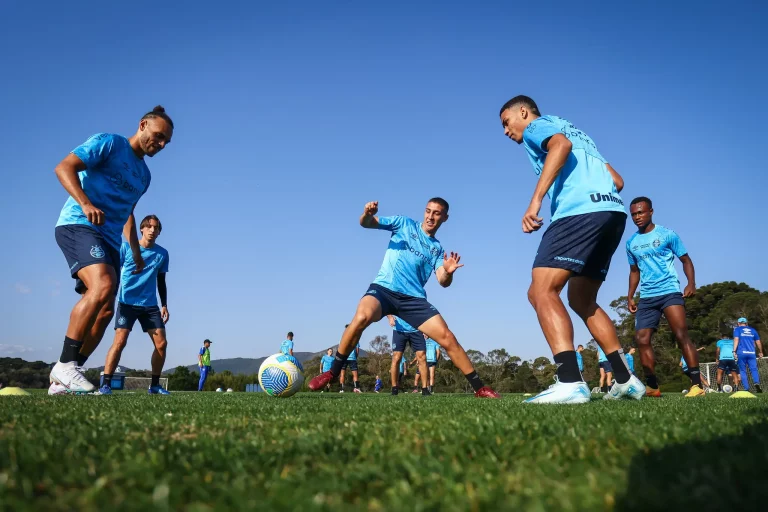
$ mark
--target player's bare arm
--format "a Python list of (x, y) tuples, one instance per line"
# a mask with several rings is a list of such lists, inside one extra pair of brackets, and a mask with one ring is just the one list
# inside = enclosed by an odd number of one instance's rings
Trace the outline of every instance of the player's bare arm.
[(138, 235), (136, 227), (136, 223), (134, 214), (132, 209), (131, 214), (125, 224), (123, 230), (123, 235), (128, 241), (130, 245), (136, 267), (132, 274), (137, 274), (144, 270), (145, 263), (141, 254), (141, 249), (139, 243)]
[(86, 165), (80, 158), (75, 155), (70, 153), (56, 166), (55, 171), (57, 177), (62, 185), (69, 194), (81, 207), (88, 221), (95, 225), (102, 225), (104, 222), (104, 212), (91, 204), (90, 200), (83, 190), (78, 175), (79, 172), (86, 170)]
[(547, 144), (547, 156), (535, 190), (529, 206), (522, 219), (522, 228), (524, 233), (531, 233), (540, 229), (543, 223), (543, 219), (539, 215), (543, 199), (547, 192), (554, 182), (568, 158), (572, 149), (572, 144), (565, 135), (561, 133), (557, 133), (550, 138)]
[(372, 202), (368, 202), (364, 207), (364, 211), (360, 218), (360, 225), (365, 228), (374, 229), (378, 228), (379, 225), (378, 220), (375, 216), (378, 212), (378, 201), (374, 201)]
[(637, 306), (634, 300), (635, 294), (640, 282), (640, 271), (638, 265), (630, 265), (629, 283), (628, 296), (627, 294), (628, 302), (628, 309), (630, 313), (635, 313), (637, 310)]
[(395, 319), (394, 315), (387, 315), (390, 327), (395, 327)]
[(683, 293), (683, 297), (690, 297), (694, 296), (696, 292), (695, 275), (695, 271), (693, 263), (689, 255), (686, 254), (679, 258), (683, 265), (683, 269), (686, 276), (688, 282), (685, 288)]
[(464, 265), (460, 263), (461, 256), (457, 253), (451, 252), (445, 254), (443, 265), (437, 269), (436, 276), (439, 283), (442, 287), (448, 287), (452, 284), (454, 272), (459, 268), (463, 267)]
[(759, 358), (763, 358), (763, 354), (764, 354), (761, 342), (761, 340), (755, 340), (755, 342), (757, 350), (757, 354)]
[(606, 163), (606, 167), (611, 176), (616, 187), (618, 192), (622, 191), (624, 187), (624, 181), (620, 174), (608, 163)]

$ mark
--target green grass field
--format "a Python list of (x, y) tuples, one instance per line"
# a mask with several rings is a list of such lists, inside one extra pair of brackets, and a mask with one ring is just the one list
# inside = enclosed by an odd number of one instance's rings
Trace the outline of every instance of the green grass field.
[(289, 399), (276, 399), (260, 394), (177, 393), (169, 398), (126, 393), (110, 397), (49, 397), (41, 393), (28, 397), (0, 397), (0, 507), (4, 510), (270, 510), (613, 510), (738, 509), (741, 504), (760, 510), (768, 492), (768, 397), (738, 401), (721, 394), (686, 400), (677, 394), (640, 402), (606, 403), (596, 398), (583, 406), (533, 406), (521, 404), (521, 397), (510, 395), (495, 401), (463, 396), (301, 394)]

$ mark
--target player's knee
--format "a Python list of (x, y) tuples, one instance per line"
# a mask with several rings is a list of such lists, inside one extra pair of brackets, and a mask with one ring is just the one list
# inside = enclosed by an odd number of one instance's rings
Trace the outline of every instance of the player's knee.
[(350, 327), (357, 331), (361, 331), (365, 329), (369, 325), (372, 323), (372, 317), (371, 313), (364, 311), (357, 311), (350, 325)]
[(676, 328), (678, 329), (673, 329), (673, 333), (680, 347), (684, 347), (690, 343), (690, 341), (688, 338), (688, 333), (687, 328)]
[(162, 353), (166, 352), (167, 346), (167, 340), (163, 338), (155, 342), (155, 346), (158, 351)]

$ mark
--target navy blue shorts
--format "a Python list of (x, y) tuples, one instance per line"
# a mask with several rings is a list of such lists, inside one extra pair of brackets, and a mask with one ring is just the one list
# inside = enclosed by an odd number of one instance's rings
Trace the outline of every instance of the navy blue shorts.
[(738, 373), (739, 371), (738, 365), (735, 360), (731, 359), (732, 360), (724, 360), (720, 359), (718, 363), (718, 369), (724, 371), (732, 373)]
[(422, 352), (426, 351), (426, 342), (422, 333), (418, 331), (410, 332), (405, 332), (393, 331), (393, 352), (405, 352), (406, 345), (410, 344), (411, 348), (416, 352), (422, 351)]
[(429, 368), (436, 367), (437, 363), (438, 362), (427, 362), (428, 369)]
[(685, 302), (681, 293), (677, 292), (653, 297), (641, 298), (637, 305), (638, 308), (635, 314), (636, 318), (636, 331), (643, 329), (657, 329), (659, 325), (662, 313), (667, 307), (679, 305), (684, 306)]
[(607, 374), (607, 372), (611, 372), (612, 374), (612, 367), (609, 361), (605, 361), (603, 362), (599, 362), (599, 367), (605, 371)]
[(602, 281), (606, 278), (612, 257), (621, 241), (625, 227), (627, 215), (622, 212), (596, 212), (560, 218), (551, 224), (546, 230), (541, 241), (532, 268), (558, 268), (572, 271), (576, 275)]
[(342, 369), (344, 370), (348, 369), (352, 371), (358, 371), (358, 365), (357, 360), (348, 360), (344, 362)]
[(130, 332), (137, 319), (145, 333), (152, 329), (164, 329), (160, 308), (157, 306), (137, 306), (129, 305), (118, 302), (118, 306), (115, 316), (115, 330), (120, 329), (126, 329)]
[(55, 238), (67, 261), (70, 271), (71, 277), (76, 280), (75, 289), (77, 293), (84, 294), (87, 288), (77, 275), (80, 269), (96, 264), (106, 264), (112, 266), (115, 271), (117, 282), (114, 290), (117, 291), (117, 283), (120, 277), (120, 255), (119, 250), (111, 246), (98, 231), (91, 227), (84, 225), (74, 224), (55, 227)]
[(433, 306), (424, 298), (415, 297), (392, 291), (384, 287), (377, 284), (371, 284), (366, 294), (376, 298), (380, 303), (382, 311), (382, 317), (389, 315), (395, 315), (407, 323), (414, 327), (420, 326), (433, 317), (439, 314), (438, 310)]

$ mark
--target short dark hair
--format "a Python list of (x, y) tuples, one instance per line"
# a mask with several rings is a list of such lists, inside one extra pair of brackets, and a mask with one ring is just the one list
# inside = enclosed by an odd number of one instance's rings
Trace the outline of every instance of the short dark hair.
[(156, 221), (158, 225), (158, 228), (161, 233), (162, 229), (162, 225), (159, 219), (156, 215), (152, 214), (150, 214), (143, 218), (140, 224), (140, 230), (144, 228), (149, 226), (149, 222), (152, 220)]
[(208, 339), (205, 339), (203, 343), (210, 343), (212, 342)]
[(174, 124), (170, 117), (166, 113), (164, 107), (159, 105), (155, 107), (154, 106), (153, 110), (145, 114), (141, 119), (141, 120), (157, 118), (161, 118), (165, 120), (169, 124), (172, 129), (174, 128)]
[(640, 203), (644, 202), (648, 204), (649, 209), (653, 208), (652, 202), (650, 198), (643, 196), (639, 196), (641, 197), (637, 197), (631, 201), (630, 206)]
[(288, 337), (292, 337), (294, 336), (293, 332), (289, 331), (287, 334)]
[(428, 204), (430, 203), (434, 203), (438, 204), (443, 207), (446, 213), (449, 211), (449, 204), (445, 199), (438, 197), (434, 197), (430, 199), (429, 198)]
[(523, 95), (518, 95), (511, 99), (506, 102), (502, 107), (499, 113), (500, 117), (504, 111), (517, 105), (522, 104), (535, 115), (541, 116), (539, 109), (535, 101), (531, 98), (527, 96)]
[(581, 348), (579, 347), (583, 348), (583, 346), (584, 345), (580, 344), (576, 347), (579, 348)]

